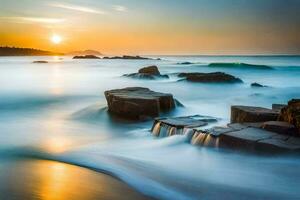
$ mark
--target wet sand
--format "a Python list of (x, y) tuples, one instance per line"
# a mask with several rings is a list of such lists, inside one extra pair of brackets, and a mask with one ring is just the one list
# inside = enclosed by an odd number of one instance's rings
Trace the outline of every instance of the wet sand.
[(91, 170), (76, 166), (53, 161), (21, 159), (22, 160), (0, 160), (0, 200), (29, 200), (33, 199), (52, 200), (94, 200), (99, 199), (103, 200), (122, 199), (140, 199), (142, 200), (151, 198), (146, 197), (134, 190), (124, 183), (108, 175), (95, 172)]

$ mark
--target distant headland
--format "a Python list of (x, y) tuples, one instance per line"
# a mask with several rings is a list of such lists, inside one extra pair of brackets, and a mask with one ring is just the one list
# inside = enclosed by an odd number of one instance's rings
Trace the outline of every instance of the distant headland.
[(26, 48), (10, 47), (4, 46), (6, 47), (0, 47), (0, 56), (46, 56), (61, 55), (65, 55), (62, 53), (54, 52), (41, 50), (37, 49), (30, 48)]

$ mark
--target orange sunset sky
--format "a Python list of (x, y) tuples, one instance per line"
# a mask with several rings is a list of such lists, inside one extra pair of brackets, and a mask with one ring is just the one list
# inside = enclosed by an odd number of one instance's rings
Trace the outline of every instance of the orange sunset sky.
[[(6, 46), (29, 47), (61, 52), (65, 52), (77, 50), (92, 49), (100, 51), (106, 54), (300, 54), (300, 19), (299, 15), (300, 1), (294, 0), (218, 0), (214, 1), (204, 0), (141, 0), (137, 1), (131, 0), (71, 0), (58, 1), (42, 0), (0, 0), (0, 46)], [(62, 40), (56, 44), (51, 39), (54, 35), (59, 36)]]

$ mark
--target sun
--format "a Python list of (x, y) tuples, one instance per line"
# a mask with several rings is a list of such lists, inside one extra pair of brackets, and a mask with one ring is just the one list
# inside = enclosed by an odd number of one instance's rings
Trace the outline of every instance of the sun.
[(56, 34), (55, 34), (50, 38), (52, 39), (50, 39), (52, 43), (56, 44), (60, 44), (62, 41), (62, 37)]

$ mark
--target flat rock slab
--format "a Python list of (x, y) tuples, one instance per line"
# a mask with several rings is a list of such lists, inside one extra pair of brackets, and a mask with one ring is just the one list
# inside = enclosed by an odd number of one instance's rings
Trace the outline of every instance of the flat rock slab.
[(111, 113), (123, 118), (135, 120), (142, 120), (151, 117), (151, 118), (159, 116), (160, 112), (167, 111), (171, 110), (175, 108), (175, 102), (172, 94), (169, 94), (151, 91), (151, 90), (147, 88), (137, 87), (127, 87), (129, 88), (117, 89), (113, 90), (105, 91), (105, 95), (108, 105), (108, 111)]
[(262, 124), (262, 128), (268, 131), (275, 132), (281, 134), (291, 135), (295, 135), (297, 134), (297, 130), (296, 130), (295, 126), (287, 122), (279, 121), (267, 121), (269, 122), (265, 122)]
[(200, 73), (196, 72), (194, 73), (182, 73), (178, 74), (178, 77), (182, 77), (186, 79), (185, 80), (193, 82), (212, 83), (241, 83), (242, 81), (242, 80), (229, 74), (228, 74), (221, 72), (204, 73)]
[(177, 134), (185, 134), (185, 131), (190, 132), (188, 129), (192, 130), (190, 131), (192, 132), (196, 131), (196, 128), (202, 127), (217, 121), (217, 119), (211, 117), (196, 115), (192, 116), (176, 117), (164, 118), (160, 118), (155, 120), (152, 128), (152, 133), (156, 136), (164, 137), (165, 136), (169, 136)]
[(259, 122), (272, 121), (276, 121), (279, 115), (280, 114), (276, 111), (269, 109), (260, 107), (242, 106), (232, 106), (231, 109), (231, 123), (235, 123), (254, 122)]

